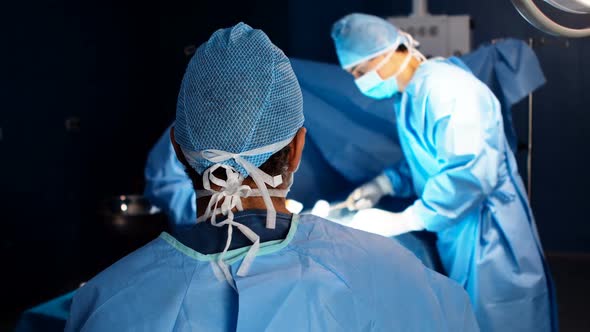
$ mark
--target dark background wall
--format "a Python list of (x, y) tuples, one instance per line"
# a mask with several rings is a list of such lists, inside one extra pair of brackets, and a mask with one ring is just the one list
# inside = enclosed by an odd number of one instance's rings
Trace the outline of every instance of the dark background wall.
[[(329, 35), (331, 23), (353, 10), (385, 16), (408, 14), (411, 1), (318, 1), (302, 0), (280, 1), (163, 1), (159, 2), (115, 1), (34, 0), (26, 2), (6, 2), (0, 5), (0, 83), (0, 210), (1, 234), (0, 261), (3, 293), (2, 312), (7, 315), (20, 312), (23, 308), (73, 288), (86, 277), (79, 267), (85, 259), (79, 234), (85, 224), (95, 222), (100, 202), (110, 196), (128, 193), (141, 193), (143, 189), (143, 165), (149, 148), (173, 119), (177, 91), (187, 60), (182, 51), (186, 45), (203, 43), (215, 29), (243, 21), (266, 32), (274, 42), (290, 56), (328, 62), (337, 62)], [(532, 202), (545, 248), (550, 251), (590, 251), (590, 226), (585, 207), (590, 175), (586, 172), (590, 114), (590, 94), (585, 93), (590, 86), (590, 39), (570, 41), (566, 48), (563, 40), (549, 38), (550, 43), (536, 49), (549, 83), (535, 95), (535, 149)], [(436, 14), (470, 14), (474, 21), (473, 41), (475, 46), (495, 38), (509, 37), (526, 38), (543, 36), (521, 18), (508, 1), (431, 0), (430, 11)], [(526, 138), (526, 106), (523, 102), (514, 110), (517, 129), (524, 142)], [(582, 24), (580, 17), (559, 15), (574, 26)], [(518, 154), (522, 168), (524, 155)]]

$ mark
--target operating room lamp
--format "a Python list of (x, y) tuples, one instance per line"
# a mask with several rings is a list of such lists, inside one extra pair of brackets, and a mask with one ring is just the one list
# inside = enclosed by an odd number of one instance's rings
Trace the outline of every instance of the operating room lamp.
[[(511, 0), (513, 4), (520, 14), (532, 25), (544, 32), (552, 35), (565, 37), (576, 38), (586, 37), (590, 36), (590, 21), (587, 28), (575, 29), (566, 27), (556, 22), (544, 14), (534, 2), (533, 0)], [(563, 11), (575, 14), (590, 14), (590, 0), (545, 0), (546, 2)]]

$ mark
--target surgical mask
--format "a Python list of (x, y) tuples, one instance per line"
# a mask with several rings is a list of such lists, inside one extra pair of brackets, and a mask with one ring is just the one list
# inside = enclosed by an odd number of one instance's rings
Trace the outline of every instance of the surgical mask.
[(363, 94), (371, 98), (379, 100), (389, 98), (400, 92), (397, 78), (407, 67), (414, 54), (413, 50), (410, 49), (404, 61), (396, 72), (390, 77), (384, 80), (378, 75), (378, 70), (387, 63), (395, 52), (392, 52), (385, 57), (376, 67), (359, 78), (355, 80), (356, 85)]

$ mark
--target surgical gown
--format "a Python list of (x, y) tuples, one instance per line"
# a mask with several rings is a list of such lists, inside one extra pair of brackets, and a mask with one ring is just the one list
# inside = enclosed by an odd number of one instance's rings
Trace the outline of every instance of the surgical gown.
[[(226, 257), (235, 281), (236, 291), (225, 281), (217, 278), (210, 264), (218, 255), (200, 253), (166, 233), (108, 268), (78, 290), (73, 300), (71, 314), (65, 331), (479, 331), (467, 294), (453, 281), (426, 268), (408, 251), (389, 239), (344, 227), (313, 216), (282, 215), (277, 217), (277, 223), (289, 223), (285, 239), (264, 242), (247, 275), (241, 278), (235, 273), (247, 248), (230, 250)], [(236, 214), (235, 221), (254, 227), (256, 222), (264, 227), (265, 220), (245, 212)]]
[(149, 154), (144, 173), (146, 184), (144, 195), (151, 203), (164, 211), (167, 215), (170, 222), (170, 228), (174, 230), (180, 226), (185, 226), (194, 224), (196, 220), (196, 197), (194, 189), (191, 182), (185, 172), (184, 167), (176, 157), (173, 146), (170, 142), (170, 127), (163, 134), (152, 149)]
[(406, 159), (395, 167), (386, 170), (397, 196), (419, 196), (418, 200), (408, 208), (425, 223), (426, 229), (437, 233), (437, 246), (444, 267), (449, 277), (455, 280), (467, 290), (474, 305), (475, 312), (482, 331), (550, 331), (558, 329), (555, 305), (555, 296), (534, 221), (514, 157), (507, 143), (502, 124), (500, 105), (489, 89), (469, 72), (446, 59), (426, 61), (419, 67), (403, 94), (396, 96), (394, 101), (399, 137)]

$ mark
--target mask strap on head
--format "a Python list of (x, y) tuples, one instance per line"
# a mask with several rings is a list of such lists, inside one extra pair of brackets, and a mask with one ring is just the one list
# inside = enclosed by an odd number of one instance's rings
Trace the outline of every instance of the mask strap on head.
[[(231, 286), (236, 289), (228, 266), (223, 260), (231, 244), (234, 226), (253, 243), (238, 269), (237, 276), (246, 276), (260, 246), (260, 239), (258, 235), (245, 225), (234, 221), (233, 208), (243, 212), (242, 199), (253, 196), (259, 196), (263, 198), (267, 210), (266, 227), (274, 230), (276, 223), (276, 211), (270, 197), (286, 197), (288, 190), (267, 189), (267, 185), (275, 188), (282, 183), (282, 175), (270, 176), (248, 161), (243, 157), (255, 156), (267, 153), (275, 153), (291, 143), (292, 138), (263, 147), (240, 153), (233, 153), (212, 149), (195, 152), (181, 148), (184, 155), (190, 165), (194, 165), (199, 161), (205, 160), (215, 163), (203, 173), (203, 184), (204, 190), (197, 190), (197, 197), (212, 196), (203, 215), (197, 219), (197, 223), (210, 220), (213, 226), (221, 227), (228, 224), (228, 234), (225, 248), (219, 256), (217, 263), (219, 270), (213, 269), (217, 276), (222, 274)], [(247, 171), (249, 175), (257, 185), (257, 189), (253, 189), (247, 185), (243, 185), (244, 176), (232, 167), (221, 163), (233, 160)], [(220, 168), (224, 169), (226, 174), (226, 180), (215, 177), (214, 172)], [(222, 222), (217, 222), (217, 215), (227, 216)], [(212, 190), (211, 183), (220, 187), (219, 191)]]
[(406, 42), (401, 44), (405, 45), (409, 52), (420, 61), (423, 62), (427, 60), (426, 57), (416, 48), (421, 44), (411, 36), (408, 32), (401, 31), (401, 35), (402, 34), (406, 37), (408, 41), (406, 45)]
[[(409, 46), (404, 43), (399, 45), (405, 45), (408, 50), (408, 53), (404, 60), (396, 72), (392, 75), (388, 77), (388, 79), (395, 78), (401, 74), (406, 68), (409, 64), (412, 58), (415, 57), (422, 62), (427, 59), (417, 50), (411, 46)], [(384, 66), (391, 58), (395, 53), (395, 51), (391, 51), (387, 56), (380, 61), (370, 72), (376, 72)], [(408, 44), (412, 45), (416, 43), (408, 33), (407, 35), (410, 41)], [(382, 81), (383, 79), (379, 75), (378, 76)]]
[(370, 71), (377, 71), (383, 67), (391, 58), (395, 53), (395, 51), (391, 51)]
[[(403, 43), (399, 45), (405, 45), (407, 49), (408, 53), (404, 60), (395, 73), (387, 78), (389, 79), (398, 77), (408, 66), (412, 58), (417, 58), (421, 62), (425, 61), (426, 59), (418, 50), (414, 48), (414, 45), (419, 45), (419, 43), (412, 38), (408, 33), (401, 32), (407, 36), (409, 40), (408, 44)], [(386, 62), (383, 62), (389, 58), (385, 58), (374, 70), (378, 70)], [(389, 54), (395, 53), (394, 51)]]

